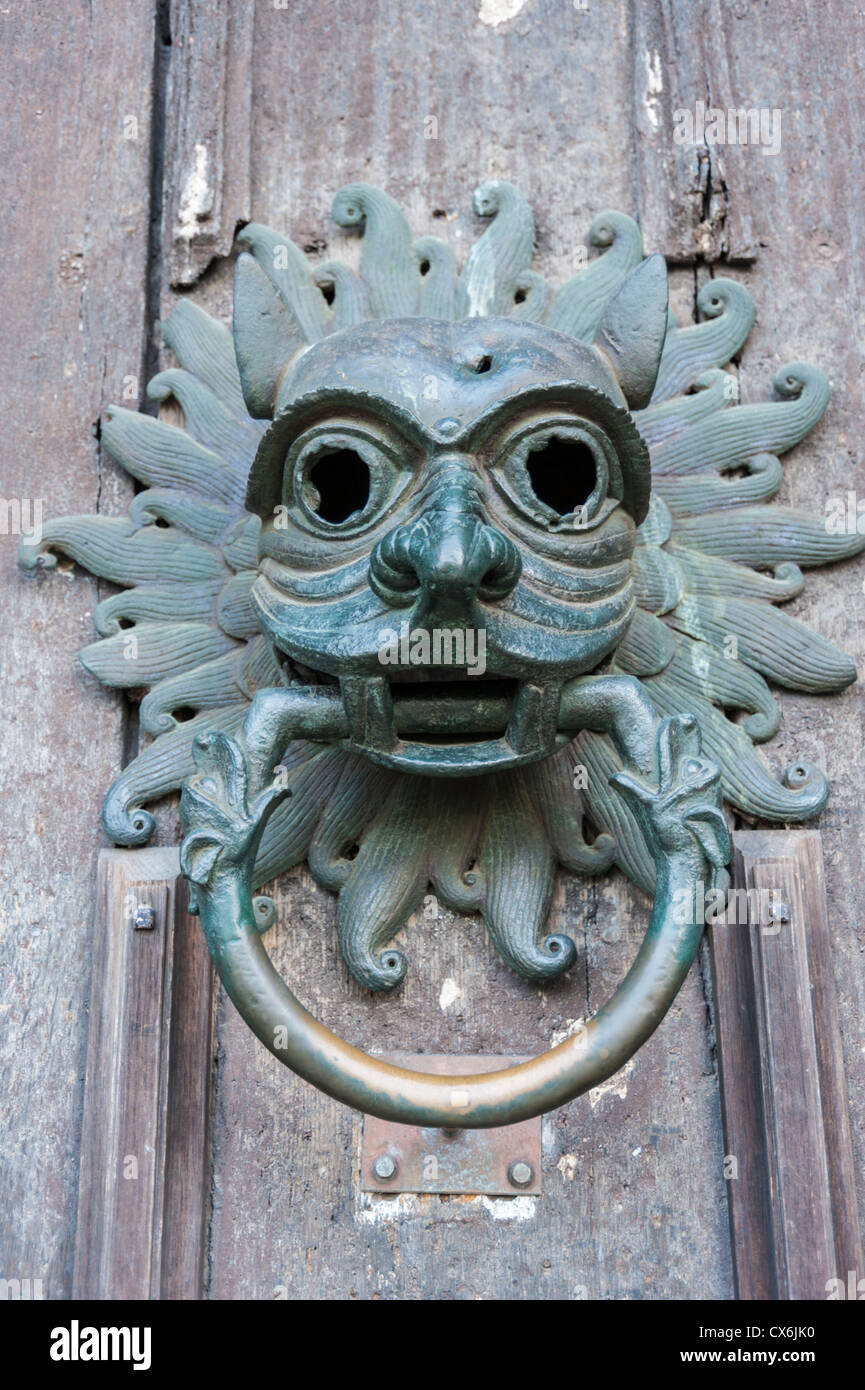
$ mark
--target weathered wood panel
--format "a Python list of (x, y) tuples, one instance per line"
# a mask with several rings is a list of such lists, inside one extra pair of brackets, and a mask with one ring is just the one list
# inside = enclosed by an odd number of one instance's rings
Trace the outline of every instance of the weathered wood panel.
[[(229, 1004), (221, 1011), (215, 1097), (212, 1298), (332, 1297), (467, 1298), (695, 1297), (712, 1294), (729, 1275), (717, 1094), (699, 975), (695, 970), (660, 1032), (618, 1078), (543, 1121), (543, 1196), (515, 1198), (380, 1197), (358, 1192), (360, 1118), (288, 1074), (252, 1037)], [(644, 909), (618, 935), (601, 908), (602, 942), (597, 924), (576, 936), (589, 961), (551, 989), (541, 990), (515, 978), (491, 951), (481, 925), (428, 905), (400, 939), (411, 966), (399, 998), (372, 1000), (352, 981), (337, 955), (333, 907), (303, 871), (280, 884), (280, 923), (267, 938), (272, 958), (309, 1008), (353, 1041), (369, 1049), (398, 1050), (411, 1041), (428, 1052), (494, 1053), (545, 1048), (586, 1009), (585, 972), (598, 997), (611, 991), (615, 976), (634, 955), (645, 924)], [(559, 903), (555, 929), (594, 917), (595, 896), (576, 883)]]
[[(742, 358), (740, 382), (744, 400), (767, 399), (772, 377), (782, 363), (801, 358), (818, 363), (829, 373), (833, 394), (826, 416), (814, 433), (786, 458), (780, 502), (823, 514), (830, 498), (865, 497), (865, 472), (861, 448), (865, 171), (849, 154), (865, 141), (862, 61), (865, 19), (840, 0), (816, 8), (803, 3), (783, 7), (750, 4), (744, 17), (727, 19), (731, 82), (741, 102), (782, 110), (781, 147), (778, 156), (764, 156), (758, 148), (749, 149), (751, 213), (760, 243), (759, 259), (746, 278), (757, 304), (757, 322)], [(823, 842), (829, 919), (861, 1216), (865, 1211), (865, 1053), (861, 1044), (865, 1011), (865, 808), (863, 804), (863, 675), (865, 668), (863, 559), (808, 574), (803, 595), (785, 608), (837, 642), (856, 659), (861, 681), (838, 697), (783, 696), (783, 728), (766, 752), (776, 769), (802, 757), (815, 761), (830, 777), (833, 795), (818, 823)]]
[(716, 1028), (720, 1063), (733, 1259), (737, 1296), (742, 1299), (822, 1299), (831, 1281), (863, 1266), (848, 1106), (838, 1024), (820, 832), (739, 831), (734, 838), (734, 883), (740, 895), (726, 921), (710, 930)]
[[(154, 6), (78, 0), (59, 7), (25, 2), (2, 15), (4, 127), (0, 193), (5, 284), (3, 333), (0, 348), (3, 495), (41, 501), (43, 516), (122, 510), (131, 488), (101, 451), (97, 430), (101, 412), (114, 399), (138, 400), (145, 348)], [(56, 571), (23, 575), (16, 566), (17, 535), (3, 536), (0, 619), (7, 674), (2, 696), (4, 802), (2, 918), (2, 1086), (0, 1090), (0, 1276), (41, 1278), (44, 1298), (69, 1296), (91, 956), (93, 898), (101, 797), (122, 757), (124, 722), (122, 701), (106, 693), (76, 663), (76, 651), (92, 639), (91, 612), (99, 597), (96, 583), (63, 564)]]
[(212, 1059), (212, 968), (202, 932), (186, 910), (188, 894), (175, 847), (136, 850), (103, 850), (99, 857), (94, 954), (80, 1164), (73, 1298), (120, 1299), (201, 1299), (203, 1290), (206, 1221), (209, 1210), (209, 1094)]
[(738, 41), (739, 27), (729, 22), (747, 11), (747, 5), (733, 5), (714, 0), (685, 4), (670, 0), (629, 0), (629, 30), (632, 71), (632, 138), (635, 142), (637, 199), (646, 245), (662, 251), (671, 263), (730, 261), (753, 261), (756, 251), (749, 196), (749, 151), (740, 145), (679, 141), (676, 135), (686, 132), (679, 113), (696, 114), (697, 102), (704, 108), (741, 106), (730, 81), (727, 45)]
[(172, 115), (165, 128), (163, 248), (171, 284), (182, 286), (194, 282), (217, 256), (225, 256), (231, 251), (238, 222), (249, 220), (249, 143), (253, 7), (241, 4), (214, 6), (203, 0), (174, 0), (170, 7), (169, 23), (175, 60), (169, 64), (167, 76), (167, 105)]

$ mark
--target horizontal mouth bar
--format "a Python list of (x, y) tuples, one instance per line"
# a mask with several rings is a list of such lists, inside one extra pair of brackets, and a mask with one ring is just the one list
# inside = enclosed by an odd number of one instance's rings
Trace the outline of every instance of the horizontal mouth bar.
[(471, 774), (533, 760), (553, 752), (559, 741), (557, 726), (562, 687), (558, 681), (539, 684), (507, 680), (474, 683), (440, 682), (437, 687), (391, 685), (385, 677), (346, 677), (340, 684), (350, 746), (376, 760), (409, 770), (424, 771), (432, 775)]
[(430, 681), (416, 684), (397, 682), (391, 683), (396, 733), (432, 738), (467, 738), (477, 734), (488, 735), (504, 734), (509, 724), (519, 686), (516, 680), (505, 679), (484, 681)]

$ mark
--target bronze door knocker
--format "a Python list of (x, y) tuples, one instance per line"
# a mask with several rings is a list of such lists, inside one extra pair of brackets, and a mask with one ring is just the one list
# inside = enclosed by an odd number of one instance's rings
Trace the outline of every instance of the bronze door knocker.
[[(802, 590), (802, 568), (855, 554), (865, 537), (830, 534), (820, 518), (775, 506), (783, 454), (808, 433), (827, 407), (830, 389), (820, 369), (797, 361), (778, 370), (775, 401), (740, 406), (729, 364), (753, 326), (753, 300), (739, 282), (713, 278), (698, 296), (703, 322), (679, 328), (669, 309), (664, 258), (644, 255), (638, 226), (618, 212), (595, 218), (589, 241), (603, 253), (556, 291), (531, 267), (534, 227), (529, 205), (509, 183), (491, 182), (476, 190), (475, 212), (493, 220), (460, 269), (446, 242), (413, 236), (394, 201), (363, 183), (342, 188), (333, 204), (336, 223), (363, 231), (359, 271), (333, 261), (314, 268), (290, 241), (258, 223), (244, 227), (236, 269), (233, 334), (186, 299), (165, 321), (165, 338), (181, 365), (157, 374), (148, 392), (181, 405), (187, 429), (116, 408), (102, 431), (109, 450), (143, 485), (125, 519), (77, 516), (46, 523), (41, 541), (22, 545), (22, 563), (51, 565), (58, 550), (123, 588), (95, 610), (100, 639), (81, 658), (106, 685), (146, 688), (140, 720), (154, 740), (120, 775), (105, 800), (104, 829), (117, 844), (142, 845), (155, 824), (145, 805), (182, 785), (182, 862), (221, 982), (250, 1027), (278, 1059), (338, 1100), (393, 1121), (448, 1128), (511, 1124), (562, 1104), (615, 1073), (658, 1026), (694, 960), (703, 931), (705, 890), (725, 886), (730, 843), (722, 803), (762, 819), (792, 823), (819, 813), (829, 789), (817, 768), (797, 762), (778, 781), (752, 746), (778, 731), (780, 710), (767, 682), (804, 691), (839, 691), (856, 677), (850, 658), (776, 606)], [(577, 958), (569, 935), (544, 935), (557, 867), (597, 874), (615, 864), (655, 899), (640, 953), (610, 1000), (575, 1034), (535, 1060), (497, 1072), (456, 1078), (408, 1071), (362, 1053), (313, 1020), (273, 969), (261, 940), (276, 911), (255, 889), (304, 859), (319, 884), (338, 895), (338, 937), (349, 970), (370, 990), (393, 989), (408, 967), (392, 939), (431, 888), (450, 909), (481, 912), (496, 948), (511, 968), (539, 983), (560, 976)]]

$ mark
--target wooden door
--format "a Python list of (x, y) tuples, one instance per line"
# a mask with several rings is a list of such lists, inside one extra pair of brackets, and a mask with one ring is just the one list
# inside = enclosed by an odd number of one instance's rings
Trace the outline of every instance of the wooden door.
[[(835, 395), (825, 420), (788, 462), (781, 499), (821, 512), (827, 498), (864, 487), (859, 447), (863, 179), (852, 151), (862, 143), (861, 20), (843, 1), (778, 8), (746, 0), (587, 0), (360, 0), (352, 6), (309, 0), (216, 6), (193, 0), (123, 6), (79, 0), (60, 9), (28, 4), (6, 16), (6, 83), (15, 72), (1, 204), (11, 285), (3, 344), (5, 493), (44, 500), (45, 514), (124, 512), (132, 486), (100, 446), (99, 419), (109, 403), (146, 404), (145, 381), (164, 359), (157, 326), (179, 293), (230, 319), (234, 231), (250, 218), (280, 228), (319, 259), (352, 254), (348, 238), (327, 217), (334, 190), (358, 178), (385, 188), (405, 209), (415, 234), (435, 233), (466, 250), (478, 232), (470, 198), (480, 180), (505, 177), (530, 199), (537, 221), (537, 267), (556, 282), (571, 273), (593, 215), (610, 206), (639, 217), (646, 248), (666, 254), (679, 321), (695, 318), (698, 288), (719, 270), (748, 282), (759, 319), (737, 370), (743, 400), (765, 399), (774, 369), (796, 356), (828, 369)], [(210, 1299), (337, 1298), (734, 1298), (735, 1293), (711, 976), (706, 948), (660, 1030), (611, 1082), (543, 1120), (543, 1196), (510, 1198), (363, 1195), (357, 1182), (360, 1118), (293, 1077), (262, 1049), (222, 995), (215, 998), (203, 1293)], [(17, 573), (9, 537), (2, 618), (15, 675), (3, 687), (7, 796), (4, 1005), (7, 1082), (0, 1094), (5, 1267), (42, 1282), (46, 1298), (72, 1289), (88, 1016), (103, 983), (91, 976), (100, 795), (140, 740), (134, 704), (104, 692), (75, 664), (100, 587), (70, 565), (29, 577)], [(594, 884), (564, 875), (553, 910), (580, 947), (580, 968), (545, 990), (520, 981), (494, 955), (478, 923), (429, 904), (404, 937), (412, 968), (398, 997), (371, 997), (351, 980), (336, 949), (333, 901), (300, 869), (279, 882), (280, 925), (269, 942), (275, 962), (304, 1002), (335, 1030), (368, 1050), (516, 1055), (539, 1051), (608, 996), (635, 955), (648, 904), (617, 875)], [(831, 956), (862, 1201), (865, 1082), (862, 890), (861, 697), (855, 688), (831, 699), (785, 696), (783, 728), (768, 753), (776, 769), (805, 756), (830, 773), (834, 796), (821, 819)], [(674, 113), (709, 97), (719, 105), (779, 109), (784, 137), (774, 157), (757, 148), (694, 149), (671, 141)], [(855, 656), (862, 654), (861, 565), (817, 573), (793, 609)], [(167, 805), (158, 820), (161, 843), (176, 841), (176, 811)]]

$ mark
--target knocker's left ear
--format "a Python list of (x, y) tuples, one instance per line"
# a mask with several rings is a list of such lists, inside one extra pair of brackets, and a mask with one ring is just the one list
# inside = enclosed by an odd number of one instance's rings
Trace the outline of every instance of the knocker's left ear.
[(251, 417), (270, 420), (273, 416), (278, 385), (288, 365), (306, 344), (295, 320), (266, 274), (250, 253), (242, 253), (235, 266), (233, 330), (235, 353), (245, 403)]
[(609, 359), (630, 408), (641, 409), (649, 404), (656, 381), (667, 329), (668, 307), (668, 289), (666, 265), (662, 255), (654, 254), (642, 262), (625, 280), (617, 293), (607, 306), (596, 333), (594, 343)]

